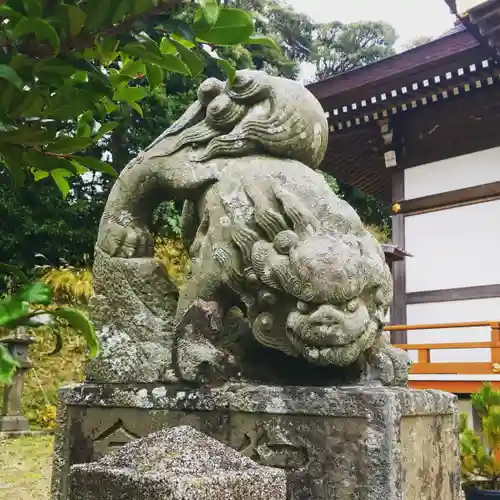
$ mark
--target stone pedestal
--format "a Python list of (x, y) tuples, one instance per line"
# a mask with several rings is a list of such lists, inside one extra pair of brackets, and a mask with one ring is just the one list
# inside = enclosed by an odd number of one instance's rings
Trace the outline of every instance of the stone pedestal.
[(218, 388), (188, 389), (165, 385), (129, 386), (84, 384), (63, 389), (61, 393), (53, 479), (53, 500), (67, 500), (69, 467), (74, 464), (91, 462), (131, 440), (167, 427), (188, 425), (230, 446), (263, 465), (284, 469), (287, 474), (287, 499), (296, 500), (459, 500), (459, 465), (457, 415), (454, 396), (438, 391), (419, 391), (378, 387), (283, 387), (248, 385), (229, 385)]

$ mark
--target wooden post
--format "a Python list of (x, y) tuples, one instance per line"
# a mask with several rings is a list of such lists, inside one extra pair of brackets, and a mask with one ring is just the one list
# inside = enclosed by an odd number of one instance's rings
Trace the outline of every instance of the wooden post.
[(495, 322), (497, 323), (492, 323), (491, 328), (491, 342), (497, 346), (491, 348), (491, 354), (492, 370), (495, 374), (500, 372), (500, 322)]
[(430, 363), (430, 349), (419, 349), (418, 352), (418, 363), (426, 364)]

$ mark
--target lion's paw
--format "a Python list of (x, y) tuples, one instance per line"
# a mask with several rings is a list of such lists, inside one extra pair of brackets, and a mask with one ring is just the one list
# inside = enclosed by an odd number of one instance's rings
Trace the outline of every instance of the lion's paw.
[(389, 344), (378, 349), (376, 348), (373, 350), (368, 361), (370, 370), (373, 373), (371, 377), (380, 380), (384, 386), (406, 386), (408, 382), (408, 373), (411, 362), (409, 357), (406, 351), (393, 347)]
[(148, 230), (136, 224), (122, 225), (113, 221), (105, 221), (101, 227), (97, 244), (100, 249), (111, 257), (131, 258), (140, 257), (152, 257), (154, 252), (154, 245), (153, 240)]

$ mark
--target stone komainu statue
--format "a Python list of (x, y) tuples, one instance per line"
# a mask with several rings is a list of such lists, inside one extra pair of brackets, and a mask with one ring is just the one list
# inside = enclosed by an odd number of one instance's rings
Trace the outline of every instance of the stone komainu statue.
[[(213, 77), (200, 85), (197, 99), (182, 117), (125, 168), (110, 194), (100, 226), (96, 249), (94, 313), (103, 346), (102, 357), (91, 364), (89, 377), (117, 381), (175, 381), (207, 382), (236, 377), (259, 379), (265, 382), (321, 383), (376, 378), (386, 384), (403, 385), (407, 382), (408, 360), (405, 352), (393, 348), (381, 328), (392, 297), (392, 279), (379, 243), (364, 228), (356, 212), (334, 193), (316, 169), (321, 164), (327, 147), (328, 127), (324, 112), (314, 97), (301, 84), (255, 71), (239, 71), (231, 88)], [(160, 265), (153, 260), (153, 244), (149, 229), (154, 208), (164, 199), (185, 199), (182, 217), (182, 234), (191, 256), (191, 271), (179, 294)]]

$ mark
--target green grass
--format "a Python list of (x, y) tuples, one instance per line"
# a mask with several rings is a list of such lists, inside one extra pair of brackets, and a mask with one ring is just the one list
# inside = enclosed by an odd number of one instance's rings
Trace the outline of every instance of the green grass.
[(14, 439), (0, 439), (0, 500), (49, 500), (52, 463), (53, 437), (48, 436), (30, 437)]

